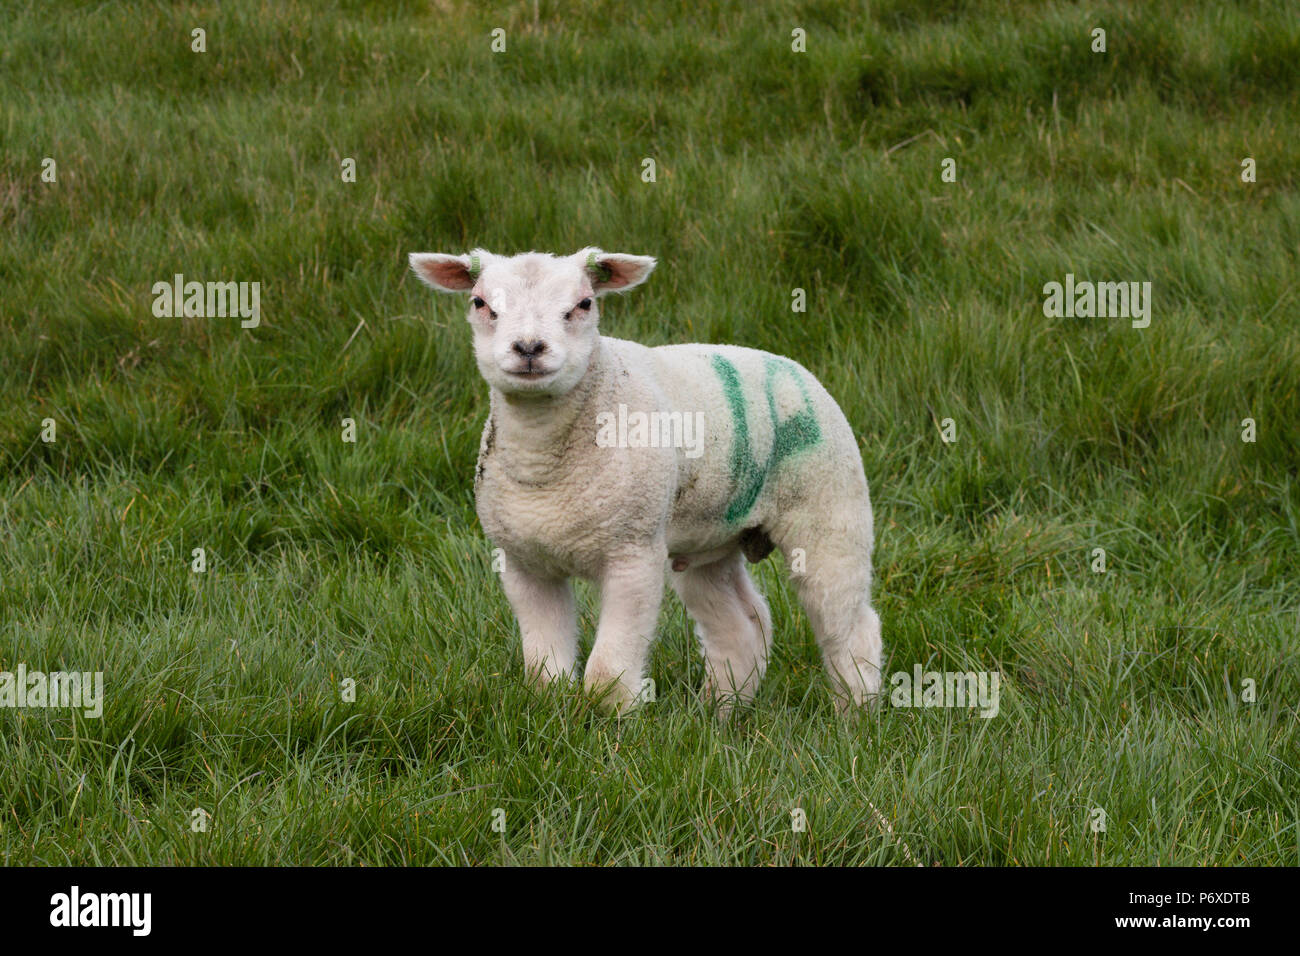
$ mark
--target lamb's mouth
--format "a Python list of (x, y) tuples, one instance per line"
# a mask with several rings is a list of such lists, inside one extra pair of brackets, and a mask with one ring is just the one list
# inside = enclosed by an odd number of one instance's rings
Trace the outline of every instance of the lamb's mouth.
[(512, 370), (507, 373), (513, 378), (524, 381), (536, 381), (547, 378), (553, 374), (553, 370), (529, 367), (531, 368)]

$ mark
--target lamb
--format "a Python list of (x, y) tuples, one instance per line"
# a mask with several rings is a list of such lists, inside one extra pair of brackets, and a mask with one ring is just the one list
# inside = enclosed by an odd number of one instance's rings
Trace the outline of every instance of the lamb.
[[(840, 408), (812, 374), (790, 359), (731, 345), (682, 344), (651, 348), (599, 334), (598, 299), (643, 283), (657, 263), (654, 258), (584, 249), (567, 258), (531, 252), (506, 258), (478, 249), (468, 255), (412, 254), (409, 262), (420, 280), (439, 291), (470, 294), (469, 314), (477, 365), (489, 387), (490, 403), (475, 474), (476, 507), (483, 529), (503, 555), (502, 585), (519, 624), (527, 673), (541, 684), (579, 677), (576, 611), (570, 579), (579, 576), (598, 585), (602, 609), (582, 683), (615, 715), (637, 706), (667, 577), (695, 622), (706, 663), (706, 694), (724, 711), (753, 697), (767, 664), (772, 631), (770, 610), (744, 566), (781, 549), (817, 638), (838, 708), (844, 713), (873, 699), (881, 687), (881, 623), (871, 604), (873, 520), (867, 483), (854, 435)], [(699, 423), (699, 441), (680, 441), (676, 423)]]

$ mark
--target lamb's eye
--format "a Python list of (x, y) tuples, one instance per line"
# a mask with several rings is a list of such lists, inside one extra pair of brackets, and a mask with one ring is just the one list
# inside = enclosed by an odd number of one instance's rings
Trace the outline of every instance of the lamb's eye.
[(472, 303), (475, 309), (482, 309), (486, 302), (482, 298), (478, 296), (474, 296), (472, 299)]
[(593, 301), (589, 298), (585, 298), (579, 302), (577, 307), (584, 310), (590, 310)]

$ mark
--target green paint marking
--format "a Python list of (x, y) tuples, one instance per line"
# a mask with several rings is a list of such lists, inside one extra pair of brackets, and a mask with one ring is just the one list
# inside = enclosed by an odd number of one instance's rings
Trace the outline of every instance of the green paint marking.
[[(755, 504), (771, 471), (783, 460), (821, 441), (820, 429), (801, 374), (791, 361), (771, 357), (763, 360), (766, 374), (764, 387), (773, 433), (772, 449), (766, 462), (760, 463), (755, 459), (748, 428), (745, 399), (740, 377), (733, 363), (715, 353), (711, 358), (715, 371), (719, 376), (732, 418), (735, 437), (732, 448), (730, 468), (736, 490), (725, 512), (725, 520), (732, 524), (742, 521)], [(804, 407), (783, 421), (779, 420), (774, 386), (777, 376), (786, 375), (796, 382), (804, 401)]]
[(591, 272), (598, 281), (603, 282), (608, 282), (612, 277), (612, 269), (608, 266), (597, 261), (595, 252), (589, 254), (586, 265), (589, 272)]

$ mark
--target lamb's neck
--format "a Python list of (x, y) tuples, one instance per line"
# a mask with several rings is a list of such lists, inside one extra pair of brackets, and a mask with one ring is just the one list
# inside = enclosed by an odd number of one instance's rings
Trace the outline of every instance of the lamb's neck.
[(604, 368), (595, 354), (588, 371), (574, 388), (562, 396), (532, 398), (507, 395), (496, 389), (491, 390), (491, 414), (503, 465), (510, 478), (523, 484), (542, 485), (562, 477), (575, 463), (574, 448), (593, 444), (596, 427), (596, 397), (600, 394)]

